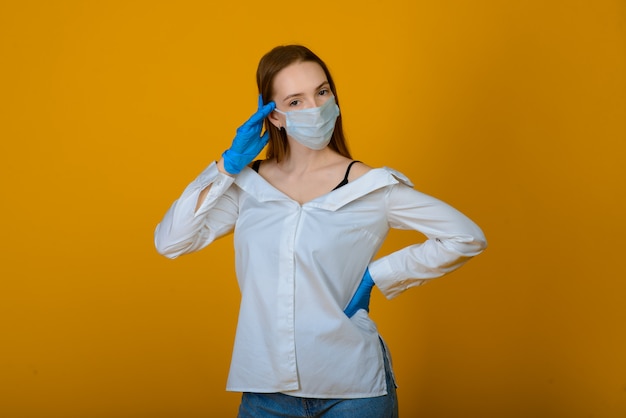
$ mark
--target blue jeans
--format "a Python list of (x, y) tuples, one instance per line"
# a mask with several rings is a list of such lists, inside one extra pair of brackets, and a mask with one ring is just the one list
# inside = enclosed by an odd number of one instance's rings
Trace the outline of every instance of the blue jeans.
[(279, 393), (243, 393), (239, 411), (238, 418), (305, 418), (309, 417), (326, 418), (398, 418), (398, 405), (395, 387), (390, 366), (384, 353), (387, 390), (387, 395), (367, 398), (345, 399), (326, 399), (295, 397)]

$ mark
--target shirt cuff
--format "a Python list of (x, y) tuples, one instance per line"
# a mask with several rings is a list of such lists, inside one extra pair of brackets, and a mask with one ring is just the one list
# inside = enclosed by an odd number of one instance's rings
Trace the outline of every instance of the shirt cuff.
[(398, 272), (399, 270), (392, 267), (388, 257), (384, 257), (374, 261), (368, 267), (371, 276), (376, 286), (383, 294), (388, 299), (393, 299), (409, 288), (422, 284), (426, 280), (422, 279), (412, 279), (401, 276)]

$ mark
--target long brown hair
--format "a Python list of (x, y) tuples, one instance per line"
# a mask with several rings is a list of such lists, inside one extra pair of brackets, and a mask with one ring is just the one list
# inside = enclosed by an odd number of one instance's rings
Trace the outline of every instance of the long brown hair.
[[(273, 82), (276, 74), (286, 67), (294, 63), (311, 61), (319, 64), (324, 71), (337, 104), (339, 107), (339, 101), (335, 85), (326, 64), (308, 48), (300, 45), (288, 45), (276, 47), (263, 56), (259, 63), (256, 76), (258, 89), (265, 104), (273, 98)], [(266, 159), (276, 158), (279, 163), (288, 153), (289, 149), (285, 130), (276, 127), (266, 119), (265, 125), (270, 137), (267, 150)], [(332, 137), (328, 146), (343, 156), (351, 158), (342, 128), (342, 118), (341, 113), (337, 119)]]

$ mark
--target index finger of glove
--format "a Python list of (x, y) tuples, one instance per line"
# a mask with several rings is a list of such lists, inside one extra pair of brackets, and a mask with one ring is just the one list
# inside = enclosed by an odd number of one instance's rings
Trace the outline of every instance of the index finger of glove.
[(270, 102), (266, 104), (261, 106), (260, 106), (258, 110), (252, 115), (248, 121), (249, 124), (257, 124), (261, 122), (274, 110), (276, 106), (274, 102)]

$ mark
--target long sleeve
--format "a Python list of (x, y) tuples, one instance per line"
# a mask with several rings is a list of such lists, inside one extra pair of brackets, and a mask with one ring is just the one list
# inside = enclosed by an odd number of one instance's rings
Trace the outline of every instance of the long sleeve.
[[(212, 163), (191, 183), (187, 187), (182, 194), (172, 205), (162, 220), (157, 226), (155, 232), (155, 245), (158, 252), (169, 258), (175, 258), (180, 255), (196, 251), (206, 246), (219, 237), (231, 231), (238, 216), (238, 206), (235, 187), (231, 187), (234, 179), (218, 171), (216, 163)], [(199, 195), (207, 186), (211, 186), (201, 206), (195, 211)]]
[(400, 183), (390, 188), (387, 197), (387, 214), (389, 227), (399, 229), (412, 229), (420, 232), (428, 238), (425, 242), (409, 246), (372, 262), (369, 267), (370, 273), (377, 286), (388, 299), (395, 297), (407, 289), (422, 284), (425, 280), (439, 277), (460, 267), (472, 257), (481, 253), (486, 247), (486, 241), (483, 233), (479, 227), (467, 217), (444, 202), (419, 192), (404, 184)]

